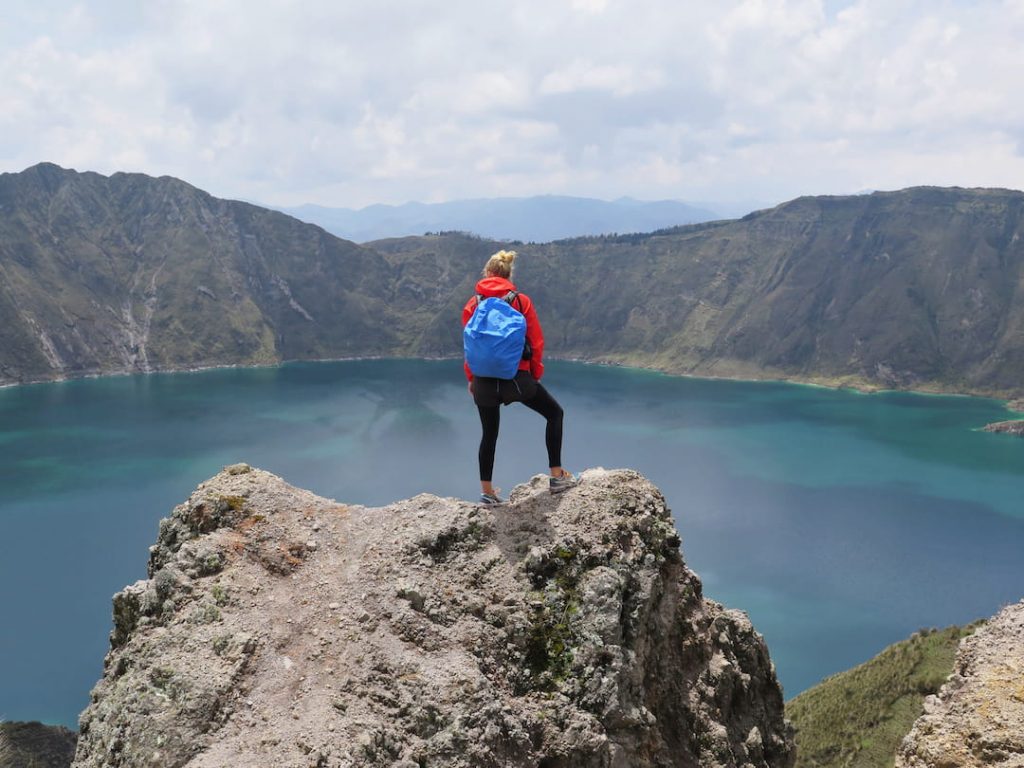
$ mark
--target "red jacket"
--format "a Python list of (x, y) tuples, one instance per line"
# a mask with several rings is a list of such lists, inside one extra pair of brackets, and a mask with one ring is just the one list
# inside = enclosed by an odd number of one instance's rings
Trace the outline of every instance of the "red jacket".
[[(532, 350), (531, 360), (520, 360), (519, 370), (528, 370), (538, 382), (542, 377), (544, 369), (543, 362), (544, 339), (542, 329), (530, 298), (520, 292), (512, 305), (525, 315), (527, 340)], [(513, 283), (507, 279), (495, 276), (482, 278), (476, 285), (476, 292), (485, 298), (494, 297), (503, 298), (508, 292), (516, 289)], [(473, 314), (477, 305), (475, 296), (464, 305), (462, 316), (462, 326), (466, 325)], [(464, 361), (464, 368), (467, 380), (471, 381), (473, 376), (468, 366)]]

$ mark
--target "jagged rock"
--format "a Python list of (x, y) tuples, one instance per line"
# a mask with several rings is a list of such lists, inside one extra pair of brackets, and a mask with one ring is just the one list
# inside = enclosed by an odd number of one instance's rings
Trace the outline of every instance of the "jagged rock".
[(792, 731), (783, 718), (783, 699), (766, 646), (745, 615), (702, 598), (700, 579), (684, 565), (673, 520), (660, 492), (634, 471), (589, 470), (579, 486), (557, 497), (548, 494), (543, 476), (513, 490), (510, 506), (494, 509), (425, 494), (381, 508), (348, 507), (292, 487), (268, 472), (232, 467), (206, 482), (160, 526), (159, 538), (150, 555), (149, 578), (115, 596), (115, 625), (104, 673), (81, 720), (77, 768), (132, 766), (527, 766), (612, 768), (622, 766), (790, 766), (793, 760)]
[(998, 422), (990, 423), (982, 429), (987, 432), (1010, 434), (1017, 436), (1024, 437), (1024, 420), (1009, 420)]
[(954, 671), (937, 696), (926, 698), (925, 711), (901, 745), (896, 761), (897, 768), (963, 768), (989, 766), (1004, 768), (1019, 768), (1024, 765), (1024, 601), (1003, 610), (960, 644)]

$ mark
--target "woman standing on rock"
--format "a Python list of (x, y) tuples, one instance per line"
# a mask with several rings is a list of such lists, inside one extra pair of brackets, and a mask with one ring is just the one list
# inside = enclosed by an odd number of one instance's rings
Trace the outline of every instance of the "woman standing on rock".
[[(469, 390), (479, 411), (482, 433), (478, 456), (481, 485), (481, 504), (504, 504), (491, 482), (500, 421), (500, 406), (519, 401), (547, 419), (545, 438), (550, 470), (549, 491), (555, 495), (576, 485), (576, 479), (561, 466), (563, 409), (540, 383), (544, 370), (543, 362), (544, 336), (532, 302), (525, 294), (519, 293), (510, 279), (516, 252), (501, 250), (489, 258), (483, 271), (483, 278), (476, 284), (476, 293), (466, 304), (462, 313), (466, 359), (464, 365)], [(510, 377), (478, 374), (495, 372), (493, 368), (482, 362), (478, 344), (495, 343), (486, 339), (505, 334), (509, 326), (515, 327), (505, 338), (504, 343), (514, 345), (514, 356), (511, 362)], [(525, 320), (525, 344), (520, 340)], [(478, 369), (475, 375), (470, 362)], [(518, 329), (520, 336), (511, 335)]]

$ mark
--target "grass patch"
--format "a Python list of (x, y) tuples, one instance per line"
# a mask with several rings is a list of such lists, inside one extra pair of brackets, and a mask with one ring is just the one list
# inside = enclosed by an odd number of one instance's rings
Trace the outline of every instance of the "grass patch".
[(786, 706), (786, 715), (796, 727), (797, 755), (796, 768), (827, 768), (846, 766), (861, 768), (891, 768), (900, 742), (923, 711), (923, 701), (926, 695), (936, 693), (951, 673), (960, 639), (974, 632), (980, 622), (966, 627), (952, 627), (942, 630), (922, 630), (906, 640), (892, 645), (864, 664), (833, 676), (789, 701)]

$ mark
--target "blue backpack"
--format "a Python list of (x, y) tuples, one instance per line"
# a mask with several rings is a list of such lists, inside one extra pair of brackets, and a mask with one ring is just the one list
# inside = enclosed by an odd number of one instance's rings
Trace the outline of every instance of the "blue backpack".
[(510, 379), (515, 378), (521, 359), (529, 359), (529, 347), (526, 341), (526, 321), (524, 316), (513, 304), (518, 295), (516, 291), (510, 291), (502, 298), (476, 296), (477, 307), (464, 329), (464, 352), (467, 363), (474, 376)]

